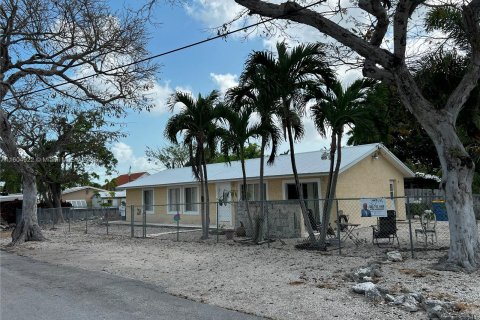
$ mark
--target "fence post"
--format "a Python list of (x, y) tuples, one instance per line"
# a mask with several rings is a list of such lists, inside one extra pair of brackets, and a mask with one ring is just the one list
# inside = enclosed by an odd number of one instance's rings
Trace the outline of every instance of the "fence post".
[(146, 207), (143, 208), (142, 225), (142, 234), (143, 238), (146, 238)]
[(89, 233), (88, 232), (88, 209), (89, 208), (85, 209), (85, 234)]
[(68, 230), (70, 233), (71, 229), (71, 209), (69, 208), (67, 208), (67, 212), (68, 224)]
[(106, 234), (109, 235), (109, 211), (111, 210), (107, 210), (105, 207), (106, 215)]
[(219, 240), (219, 215), (218, 211), (219, 209), (218, 205), (219, 207), (218, 200), (216, 203), (216, 241), (218, 244)]
[[(180, 219), (177, 219), (176, 224), (177, 222), (177, 227), (176, 240), (178, 243), (179, 239), (179, 223)], [(180, 216), (179, 212), (179, 208), (177, 205), (177, 214), (179, 218)]]
[(130, 221), (131, 229), (131, 238), (134, 238), (134, 205), (131, 205), (131, 223)]
[(414, 257), (414, 250), (413, 241), (412, 228), (411, 221), (412, 217), (410, 211), (409, 198), (410, 197), (406, 196), (406, 211), (408, 219), (409, 229), (409, 233), (410, 243), (411, 255), (413, 259)]
[(336, 223), (337, 221), (337, 237), (338, 243), (339, 255), (341, 255), (341, 242), (340, 225), (339, 208), (339, 202), (337, 198), (336, 200), (336, 214), (337, 218)]
[[(266, 217), (265, 217), (267, 233), (267, 247), (270, 248), (270, 242), (269, 225), (269, 210), (267, 206), (266, 208)], [(264, 207), (265, 209), (265, 205), (264, 203)], [(264, 199), (263, 201), (265, 202)]]

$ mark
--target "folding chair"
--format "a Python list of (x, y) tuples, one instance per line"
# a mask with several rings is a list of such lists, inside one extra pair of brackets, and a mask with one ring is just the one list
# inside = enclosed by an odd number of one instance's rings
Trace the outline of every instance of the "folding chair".
[[(387, 217), (379, 217), (377, 220), (377, 225), (372, 227), (372, 243), (380, 246), (380, 244), (394, 244), (395, 238), (397, 239), (397, 243), (399, 246), (399, 240), (397, 235), (396, 218), (396, 214), (395, 210), (387, 210)], [(379, 242), (378, 239), (387, 239), (389, 242)]]

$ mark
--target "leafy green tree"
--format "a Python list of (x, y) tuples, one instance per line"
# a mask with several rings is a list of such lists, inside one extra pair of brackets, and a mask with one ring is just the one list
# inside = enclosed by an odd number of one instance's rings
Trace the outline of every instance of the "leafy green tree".
[(189, 165), (189, 151), (188, 146), (183, 145), (179, 144), (172, 144), (162, 148), (153, 148), (147, 147), (145, 154), (149, 162), (152, 162), (156, 164), (160, 163), (164, 167), (167, 169), (172, 169), (184, 167)]
[(0, 188), (0, 192), (13, 193), (21, 193), (22, 187), (22, 178), (21, 174), (17, 171), (11, 163), (10, 163), (0, 157), (0, 181), (5, 182), (4, 188)]
[[(123, 117), (128, 109), (143, 110), (151, 108), (150, 100), (143, 95), (153, 84), (156, 67), (146, 60), (144, 19), (139, 15), (131, 14), (117, 15), (101, 0), (76, 1), (62, 0), (2, 0), (0, 6), (0, 107), (0, 148), (7, 159), (22, 174), (23, 210), (22, 218), (13, 232), (11, 246), (27, 241), (40, 241), (45, 239), (38, 224), (37, 215), (37, 164), (41, 159), (56, 157), (73, 139), (70, 129), (60, 134), (56, 130), (61, 120), (72, 124), (81, 113), (92, 112), (116, 119)], [(128, 67), (116, 68), (127, 61), (132, 62)], [(82, 80), (77, 79), (88, 74), (96, 75)]]
[(219, 96), (218, 92), (214, 90), (208, 95), (204, 97), (199, 94), (196, 100), (189, 93), (177, 92), (171, 95), (168, 106), (173, 113), (174, 107), (178, 104), (182, 105), (180, 111), (172, 116), (168, 121), (165, 130), (165, 136), (173, 143), (178, 143), (177, 134), (181, 133), (183, 136), (183, 143), (189, 147), (189, 156), (193, 174), (200, 182), (202, 210), (201, 214), (202, 218), (203, 239), (207, 239), (209, 229), (210, 219), (208, 181), (206, 155), (207, 146), (211, 153), (215, 150), (219, 132), (216, 122), (217, 117), (215, 107), (218, 102)]
[(306, 91), (309, 87), (318, 86), (319, 83), (328, 84), (333, 80), (334, 75), (327, 63), (320, 44), (299, 45), (288, 51), (285, 43), (278, 43), (276, 49), (276, 56), (271, 52), (256, 52), (250, 58), (249, 64), (259, 66), (259, 70), (263, 71), (265, 76), (273, 85), (273, 96), (277, 96), (278, 105), (276, 112), (285, 140), (289, 142), (290, 151), (290, 155), (297, 194), (299, 195), (299, 202), (310, 239), (312, 243), (316, 241), (303, 198), (303, 194), (296, 166), (294, 144), (302, 139), (304, 132), (304, 128), (301, 117), (305, 114), (306, 106), (304, 95)]
[(330, 128), (330, 164), (326, 195), (326, 201), (324, 205), (322, 217), (322, 227), (320, 241), (320, 246), (326, 249), (326, 238), (333, 201), (335, 197), (337, 181), (342, 157), (341, 148), (341, 141), (346, 127), (369, 128), (370, 124), (366, 119), (365, 103), (368, 89), (375, 82), (371, 80), (357, 80), (345, 89), (344, 89), (339, 81), (335, 81), (332, 85), (330, 89), (326, 94), (321, 90), (317, 94), (317, 90), (313, 91), (313, 96), (317, 96), (315, 105), (311, 109), (312, 115), (316, 128), (322, 136), (327, 137), (328, 133), (327, 128)]
[[(70, 138), (68, 143), (60, 147), (55, 157), (55, 161), (41, 162), (37, 162), (37, 182), (39, 186), (39, 191), (43, 196), (47, 204), (54, 208), (61, 208), (61, 194), (63, 189), (86, 184), (93, 178), (98, 178), (97, 174), (91, 171), (93, 166), (104, 167), (108, 173), (114, 170), (117, 161), (112, 153), (109, 149), (107, 144), (119, 138), (122, 134), (118, 132), (114, 132), (104, 129), (107, 124), (103, 116), (95, 112), (80, 114), (73, 123), (69, 123), (66, 119), (59, 121), (56, 129), (59, 135), (65, 135), (68, 130)], [(45, 141), (41, 143), (47, 148), (56, 141), (50, 141), (46, 135), (42, 137)], [(62, 210), (57, 210), (57, 222), (63, 222)]]
[[(260, 150), (260, 146), (257, 144), (248, 142), (244, 148), (245, 149), (244, 151), (245, 159), (251, 159), (260, 158), (261, 151)], [(229, 154), (228, 157), (224, 155), (221, 151), (220, 153), (216, 153), (215, 157), (208, 159), (208, 163), (222, 163), (234, 161), (239, 161), (240, 159), (235, 153)]]

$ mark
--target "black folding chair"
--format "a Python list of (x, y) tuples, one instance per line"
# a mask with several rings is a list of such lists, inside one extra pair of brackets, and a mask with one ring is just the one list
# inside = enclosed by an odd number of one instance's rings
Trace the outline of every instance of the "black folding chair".
[[(377, 225), (372, 227), (373, 234), (372, 235), (372, 243), (380, 246), (380, 244), (394, 244), (395, 238), (397, 239), (397, 243), (399, 246), (399, 240), (397, 235), (396, 218), (396, 214), (395, 210), (387, 210), (387, 217), (379, 217), (377, 220)], [(383, 241), (379, 243), (379, 239), (387, 239), (388, 242)]]

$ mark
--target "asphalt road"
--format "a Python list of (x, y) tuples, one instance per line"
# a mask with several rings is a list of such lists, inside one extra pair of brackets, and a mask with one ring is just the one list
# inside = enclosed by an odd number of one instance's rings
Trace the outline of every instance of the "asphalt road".
[(107, 273), (87, 271), (78, 268), (55, 265), (0, 251), (0, 320), (14, 319), (59, 320), (67, 319), (72, 320), (113, 319), (117, 320), (138, 319), (239, 319), (251, 320), (260, 318), (176, 297), (166, 293), (161, 287), (138, 281), (111, 275)]

